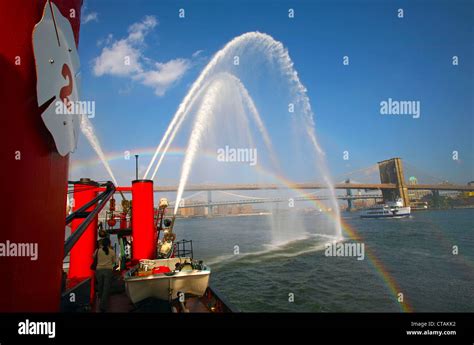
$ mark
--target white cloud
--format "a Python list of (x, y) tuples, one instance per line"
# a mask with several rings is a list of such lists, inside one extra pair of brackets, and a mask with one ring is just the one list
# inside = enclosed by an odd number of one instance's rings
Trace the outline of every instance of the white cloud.
[(154, 88), (155, 92), (158, 96), (163, 96), (168, 88), (173, 85), (174, 82), (178, 81), (189, 68), (190, 64), (188, 60), (179, 58), (177, 59), (171, 60), (165, 63), (161, 63), (157, 62), (155, 65), (155, 69), (150, 70), (140, 73), (135, 78), (141, 80), (142, 84), (149, 86)]
[(145, 37), (158, 23), (157, 19), (153, 16), (146, 16), (142, 22), (132, 24), (128, 29), (129, 35), (126, 40), (131, 43), (143, 43)]
[(110, 46), (104, 47), (100, 56), (95, 59), (95, 63), (93, 69), (95, 75), (98, 76), (107, 75), (105, 74), (116, 76), (127, 76), (142, 72), (140, 60), (141, 53), (140, 50), (134, 47), (127, 42), (127, 40), (121, 39), (123, 40), (116, 41)]
[(104, 39), (99, 39), (96, 44), (97, 44), (98, 47), (100, 47), (104, 45), (110, 45), (113, 40), (113, 36), (112, 34), (108, 34), (108, 36)]
[(197, 57), (204, 51), (202, 50), (198, 50), (196, 51), (192, 54), (193, 59), (194, 58)]
[(128, 29), (128, 37), (118, 40), (114, 40), (112, 35), (108, 36), (107, 40), (99, 42), (105, 44), (100, 55), (94, 59), (93, 73), (97, 76), (109, 75), (121, 77), (128, 77), (146, 86), (152, 87), (158, 96), (163, 96), (170, 87), (181, 78), (191, 65), (188, 59), (180, 58), (170, 60), (166, 62), (156, 62), (150, 58), (144, 55), (143, 51), (145, 46), (145, 38), (158, 24), (158, 20), (153, 16), (146, 16), (142, 21), (132, 24)]
[(88, 6), (87, 2), (84, 2), (84, 5), (82, 6), (81, 19), (81, 24), (86, 24), (92, 21), (98, 22), (98, 13), (96, 12), (88, 12)]
[(96, 12), (93, 12), (89, 13), (84, 13), (82, 17), (81, 23), (84, 24), (86, 24), (92, 21), (98, 22), (98, 13)]

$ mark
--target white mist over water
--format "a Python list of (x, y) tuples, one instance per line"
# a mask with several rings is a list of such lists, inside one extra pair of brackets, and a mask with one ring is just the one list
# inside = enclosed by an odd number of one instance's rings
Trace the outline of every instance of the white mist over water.
[[(325, 162), (324, 153), (316, 139), (314, 119), (306, 89), (301, 82), (286, 48), (282, 44), (266, 34), (258, 32), (249, 32), (233, 39), (214, 55), (195, 81), (179, 106), (156, 151), (143, 177), (147, 177), (160, 151), (161, 156), (152, 176), (154, 178), (170, 145), (173, 141), (189, 114), (194, 112), (194, 108), (198, 106), (197, 114), (193, 122), (194, 126), (188, 143), (181, 174), (175, 208), (176, 213), (190, 174), (197, 153), (201, 148), (203, 134), (212, 126), (209, 122), (215, 121), (216, 115), (211, 115), (223, 104), (240, 99), (252, 116), (269, 153), (273, 152), (272, 141), (260, 116), (254, 103), (247, 90), (234, 74), (239, 74), (241, 70), (233, 64), (234, 56), (240, 56), (242, 61), (245, 56), (252, 55), (258, 55), (284, 79), (289, 91), (288, 95), (294, 104), (296, 115), (306, 137), (312, 147), (315, 164), (310, 168), (320, 173), (324, 183), (328, 188), (332, 212), (334, 213), (334, 238), (342, 239), (339, 209), (334, 188)], [(288, 224), (279, 225), (288, 231)], [(241, 86), (235, 87), (236, 79)], [(226, 95), (234, 100), (224, 99)], [(234, 117), (240, 116), (237, 110)], [(308, 157), (308, 161), (312, 161), (313, 157)], [(272, 157), (272, 162), (279, 162)], [(288, 114), (288, 124), (290, 119)]]

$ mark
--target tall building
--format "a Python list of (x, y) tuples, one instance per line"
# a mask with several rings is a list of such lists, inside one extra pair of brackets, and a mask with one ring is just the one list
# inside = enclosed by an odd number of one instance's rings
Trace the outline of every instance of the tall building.
[(203, 216), (207, 215), (207, 208), (203, 206), (198, 206), (200, 207), (195, 207), (194, 210), (194, 216)]
[(226, 205), (220, 205), (216, 207), (213, 209), (217, 210), (217, 215), (227, 215), (229, 213), (228, 206)]
[[(187, 207), (189, 208), (184, 207), (179, 209), (180, 211), (181, 216), (186, 217), (194, 216), (195, 213), (193, 212), (195, 211), (193, 207)], [(186, 202), (183, 198), (182, 205), (183, 206), (187, 205), (186, 204)]]
[(244, 205), (240, 205), (240, 211), (239, 209), (240, 214), (249, 214), (253, 213), (253, 206), (250, 204), (242, 204)]
[(354, 200), (353, 203), (353, 207), (356, 209), (362, 209), (370, 207), (376, 204), (376, 200), (374, 199), (363, 199), (359, 200)]

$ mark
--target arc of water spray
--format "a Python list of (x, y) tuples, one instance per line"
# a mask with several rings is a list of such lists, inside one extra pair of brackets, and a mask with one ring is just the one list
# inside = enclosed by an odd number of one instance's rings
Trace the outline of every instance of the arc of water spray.
[[(209, 82), (196, 94), (188, 108), (191, 109), (196, 101), (209, 86), (213, 80), (220, 79), (233, 84), (236, 87), (249, 111), (263, 139), (271, 158), (273, 164), (275, 168), (278, 168), (278, 162), (275, 156), (272, 144), (268, 133), (253, 100), (249, 94), (248, 91), (239, 79), (230, 73), (224, 72), (220, 73)], [(153, 181), (163, 160), (168, 149), (175, 137), (188, 113), (187, 111), (180, 118), (174, 127), (169, 137), (153, 173), (151, 178)]]
[(90, 121), (87, 116), (82, 116), (81, 125), (81, 129), (83, 133), (86, 137), (94, 150), (97, 154), (102, 162), (106, 170), (109, 174), (113, 181), (116, 186), (118, 185), (117, 181), (106, 159), (101, 147), (98, 139), (94, 132), (94, 130)]
[[(80, 128), (82, 132), (98, 156), (112, 180), (115, 185), (118, 186), (118, 183), (112, 171), (103, 151), (100, 144), (99, 140), (96, 135), (92, 124), (87, 115), (82, 113), (79, 114)], [(78, 88), (74, 88), (75, 99), (79, 99), (79, 92)], [(121, 192), (122, 198), (124, 198), (123, 194)]]
[[(89, 120), (87, 116), (82, 115), (81, 120), (81, 130), (88, 140), (90, 144), (97, 154), (102, 163), (109, 174), (115, 186), (118, 186), (118, 183), (103, 152), (98, 139), (94, 131), (92, 124)], [(120, 194), (123, 200), (127, 200), (124, 195), (120, 190)]]
[[(79, 107), (81, 113), (79, 114), (80, 128), (82, 132), (98, 156), (112, 180), (116, 186), (118, 185), (117, 181), (107, 161), (103, 152), (99, 141), (95, 133), (94, 128), (92, 124), (87, 115), (82, 113), (82, 107)], [(75, 99), (80, 99), (79, 94), (79, 88), (75, 87), (73, 91), (74, 93)]]
[(265, 142), (271, 155), (274, 156), (274, 154), (270, 139), (258, 112), (253, 102), (248, 93), (238, 78), (227, 73), (223, 73), (218, 75), (207, 87), (200, 107), (198, 110), (195, 123), (191, 133), (186, 151), (179, 183), (175, 209), (176, 213), (184, 191), (195, 156), (200, 146), (203, 133), (210, 125), (212, 118), (215, 114), (213, 111), (218, 99), (225, 87), (229, 87), (231, 91), (237, 92), (242, 100), (246, 99), (245, 103), (251, 112), (258, 125), (265, 136)]
[(177, 213), (184, 189), (188, 178), (192, 163), (200, 144), (202, 138), (202, 134), (207, 126), (209, 126), (208, 118), (210, 113), (216, 102), (219, 92), (220, 87), (222, 87), (222, 82), (218, 79), (209, 87), (205, 95), (197, 115), (195, 124), (190, 137), (183, 164), (177, 195), (174, 211), (174, 215)]
[[(168, 129), (172, 128), (172, 130), (168, 132), (167, 130), (154, 155), (155, 159), (166, 140), (166, 144), (162, 151), (159, 159), (156, 165), (153, 173), (150, 180), (154, 180), (158, 170), (165, 156), (165, 155), (169, 148), (182, 124), (186, 117), (187, 111), (175, 122), (172, 121)], [(188, 110), (192, 109), (196, 101), (199, 97), (206, 89), (204, 86), (195, 96), (192, 100), (188, 109)], [(146, 173), (145, 172), (144, 178), (146, 178), (147, 174), (152, 165), (154, 159), (152, 159)]]
[[(143, 178), (146, 179), (160, 151), (170, 135), (173, 129), (180, 119), (185, 113), (197, 95), (203, 84), (211, 73), (221, 60), (225, 58), (229, 51), (246, 43), (254, 41), (257, 43), (261, 43), (260, 47), (265, 51), (279, 51), (281, 56), (285, 57), (285, 50), (282, 44), (274, 39), (269, 35), (258, 32), (250, 32), (234, 38), (230, 41), (220, 50), (215, 54), (208, 64), (207, 64), (193, 84), (183, 100), (180, 104), (170, 124), (162, 138), (148, 166)], [(290, 67), (292, 70), (292, 63), (288, 56)], [(289, 54), (286, 51), (286, 56)]]
[[(270, 36), (266, 34), (258, 32), (249, 32), (235, 38), (226, 44), (221, 50), (217, 52), (206, 66), (193, 84), (180, 105), (156, 150), (144, 176), (145, 179), (155, 161), (158, 154), (177, 124), (184, 115), (196, 97), (203, 84), (219, 63), (235, 48), (244, 48), (245, 44), (256, 43), (256, 48), (264, 52), (269, 59), (276, 59), (283, 74), (287, 76), (291, 84), (291, 88), (296, 98), (296, 103), (301, 104), (305, 120), (308, 135), (316, 151), (322, 156), (324, 154), (315, 136), (313, 115), (306, 89), (301, 82), (296, 71), (294, 70), (292, 61), (287, 50), (281, 42), (275, 40)], [(327, 171), (322, 168), (326, 166), (322, 161), (320, 167), (323, 173), (325, 181), (331, 194), (333, 206), (337, 215), (337, 229), (339, 237), (342, 237), (339, 211), (335, 197), (335, 191), (328, 177)]]

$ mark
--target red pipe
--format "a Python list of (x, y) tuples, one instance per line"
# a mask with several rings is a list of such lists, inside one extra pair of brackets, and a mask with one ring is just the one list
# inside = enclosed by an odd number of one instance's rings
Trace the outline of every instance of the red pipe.
[(126, 213), (123, 213), (123, 211), (120, 215), (120, 229), (126, 229), (127, 227), (127, 217)]
[(153, 198), (154, 194), (153, 187), (153, 181), (149, 180), (134, 180), (132, 183), (132, 236), (133, 240), (132, 249), (132, 260), (149, 259), (154, 259), (156, 255), (156, 233), (154, 225), (154, 203)]
[[(95, 272), (90, 269), (93, 260), (92, 256), (96, 248), (97, 240), (98, 216), (91, 223), (71, 251), (68, 278), (76, 283), (86, 278), (93, 278)], [(96, 188), (90, 188), (90, 185), (84, 184), (74, 184), (74, 204), (73, 211), (78, 209), (93, 199), (97, 196)], [(76, 219), (72, 221), (71, 232), (72, 234), (85, 219)], [(91, 211), (95, 205), (86, 210), (87, 211)]]
[[(66, 194), (69, 160), (69, 156), (64, 157), (58, 154), (53, 140), (41, 117), (44, 107), (39, 108), (37, 104), (36, 81), (36, 74), (32, 43), (32, 33), (34, 25), (40, 21), (46, 1), (41, 0), (0, 1), (0, 29), (1, 33), (0, 54), (1, 75), (0, 80), (0, 102), (3, 114), (0, 135), (2, 139), (2, 168), (0, 172), (2, 187), (1, 209), (4, 216), (4, 223), (0, 232), (0, 244), (8, 244), (10, 250), (22, 242), (27, 244), (31, 254), (37, 248), (37, 257), (14, 255), (11, 250), (0, 257), (0, 312), (58, 312), (60, 307), (63, 252), (65, 236)], [(52, 0), (64, 16), (69, 20), (72, 26), (77, 47), (78, 41), (82, 0)], [(69, 16), (74, 9), (75, 17)]]
[[(123, 187), (117, 186), (116, 188), (116, 192), (121, 192), (119, 191), (126, 192), (130, 192), (132, 191), (132, 187)], [(98, 192), (102, 192), (106, 190), (107, 189), (103, 187), (99, 187), (96, 189)]]

